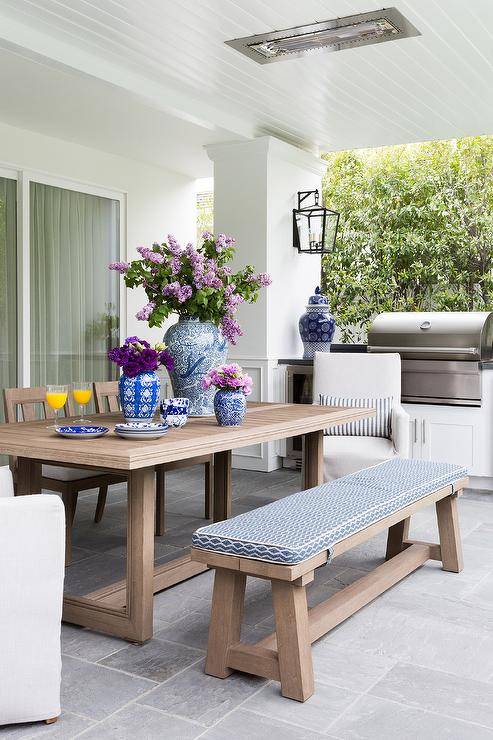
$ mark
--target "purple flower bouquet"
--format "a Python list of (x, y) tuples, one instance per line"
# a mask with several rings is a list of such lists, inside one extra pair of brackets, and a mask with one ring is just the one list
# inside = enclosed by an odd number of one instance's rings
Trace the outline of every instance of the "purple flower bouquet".
[(241, 367), (235, 363), (226, 364), (216, 368), (212, 368), (204, 377), (202, 383), (204, 390), (214, 387), (218, 390), (241, 391), (245, 396), (251, 394), (253, 382), (251, 377), (243, 371)]
[(159, 366), (163, 366), (170, 371), (173, 369), (173, 361), (164, 344), (158, 343), (153, 347), (146, 341), (135, 336), (127, 338), (122, 346), (114, 348), (108, 352), (108, 358), (122, 368), (125, 375), (131, 378), (136, 377), (139, 373), (156, 371)]

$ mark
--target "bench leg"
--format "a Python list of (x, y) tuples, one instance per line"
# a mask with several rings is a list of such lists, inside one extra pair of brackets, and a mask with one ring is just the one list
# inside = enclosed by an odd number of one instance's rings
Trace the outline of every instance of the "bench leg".
[(390, 527), (388, 531), (386, 555), (386, 560), (390, 559), (401, 552), (403, 549), (403, 543), (409, 536), (410, 518), (407, 518)]
[(459, 530), (457, 506), (457, 495), (451, 495), (436, 502), (436, 508), (443, 570), (459, 573), (463, 568), (462, 549)]
[(215, 576), (211, 616), (205, 672), (219, 678), (225, 678), (233, 672), (227, 665), (228, 649), (234, 644), (240, 642), (241, 625), (242, 621), (246, 580), (246, 576), (236, 571), (230, 571), (225, 569), (217, 568)]
[(281, 687), (281, 692), (283, 696), (302, 702), (309, 698), (314, 692), (314, 679), (309, 628), (307, 601), (305, 587), (282, 581), (272, 580), (272, 590), (275, 619)]

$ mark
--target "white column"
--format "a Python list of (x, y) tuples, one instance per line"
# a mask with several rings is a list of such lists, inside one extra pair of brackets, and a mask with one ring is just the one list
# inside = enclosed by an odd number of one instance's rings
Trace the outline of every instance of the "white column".
[[(284, 373), (277, 365), (277, 359), (301, 357), (303, 348), (298, 331), (298, 319), (303, 312), (308, 298), (320, 281), (320, 257), (298, 253), (293, 247), (292, 226), (292, 210), (297, 204), (297, 191), (321, 188), (321, 177), (327, 165), (314, 155), (272, 137), (266, 136), (245, 142), (237, 142), (211, 146), (206, 150), (214, 163), (214, 231), (234, 235), (238, 242), (237, 265), (253, 264), (257, 272), (268, 272), (273, 280), (272, 286), (263, 290), (257, 303), (242, 306), (237, 316), (245, 334), (230, 351), (230, 359), (237, 361), (252, 374), (254, 382), (253, 400), (274, 401), (284, 398)], [(280, 465), (278, 444), (264, 444), (244, 449), (233, 457), (236, 467), (271, 471)]]

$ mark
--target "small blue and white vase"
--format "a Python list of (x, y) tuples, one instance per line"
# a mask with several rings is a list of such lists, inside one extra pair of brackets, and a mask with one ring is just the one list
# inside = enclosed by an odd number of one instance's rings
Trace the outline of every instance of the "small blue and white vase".
[(217, 390), (214, 397), (214, 411), (219, 426), (239, 426), (243, 421), (246, 411), (246, 396), (242, 391), (236, 390)]
[(158, 375), (153, 372), (142, 372), (133, 377), (129, 377), (122, 374), (119, 381), (119, 390), (120, 404), (126, 423), (137, 422), (152, 421), (159, 403), (160, 395), (160, 381)]
[(322, 294), (320, 288), (317, 287), (314, 294), (310, 297), (306, 308), (306, 312), (299, 318), (299, 331), (303, 343), (304, 349), (303, 359), (313, 359), (316, 352), (330, 352), (330, 349), (336, 326), (335, 320), (328, 307), (328, 298)]

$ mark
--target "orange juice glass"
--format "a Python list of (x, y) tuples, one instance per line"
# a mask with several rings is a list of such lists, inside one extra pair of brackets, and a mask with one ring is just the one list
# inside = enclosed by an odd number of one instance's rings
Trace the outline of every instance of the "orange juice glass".
[(91, 420), (84, 419), (83, 414), (84, 408), (90, 401), (92, 397), (92, 383), (88, 382), (77, 382), (72, 384), (72, 392), (75, 402), (79, 405), (80, 413), (80, 418), (77, 423), (82, 425), (86, 424), (94, 424)]
[(46, 389), (46, 400), (48, 404), (53, 410), (55, 414), (55, 424), (48, 427), (49, 428), (56, 428), (59, 426), (58, 421), (58, 411), (65, 406), (68, 396), (68, 385), (48, 385)]

